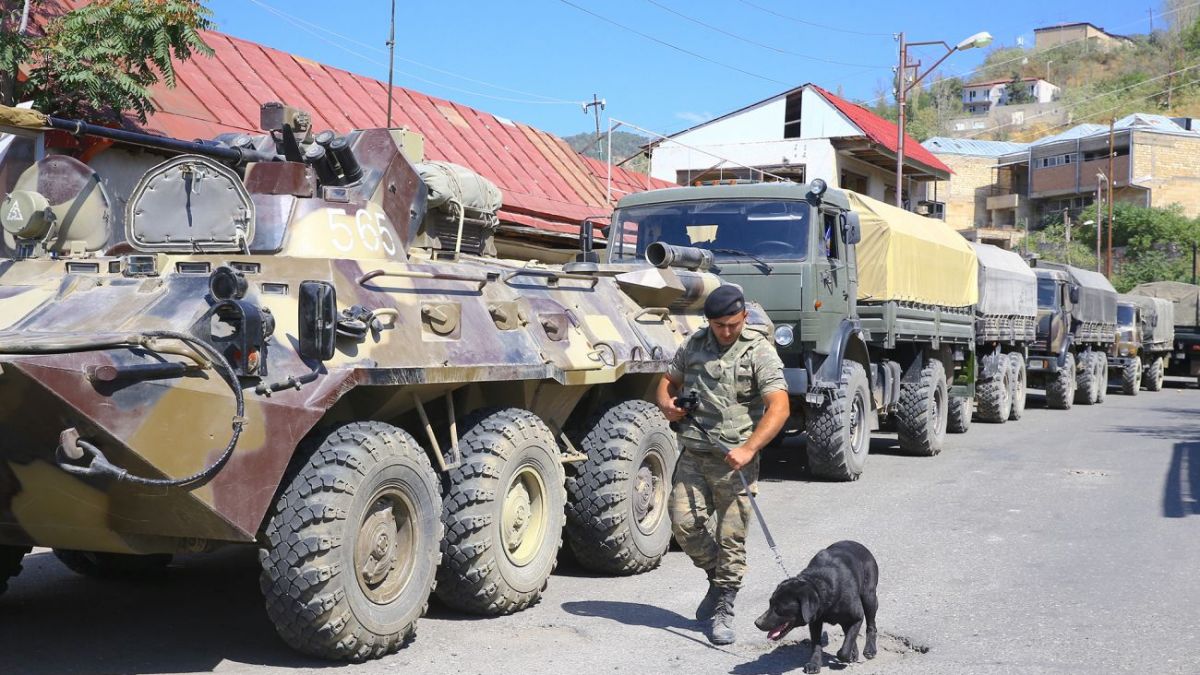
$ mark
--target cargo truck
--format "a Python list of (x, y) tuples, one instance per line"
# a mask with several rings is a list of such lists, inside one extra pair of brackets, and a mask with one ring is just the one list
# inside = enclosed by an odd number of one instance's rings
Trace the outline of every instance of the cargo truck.
[(1174, 321), (1173, 332), (1173, 346), (1165, 368), (1165, 375), (1184, 377), (1192, 379), (1200, 386), (1200, 286), (1174, 281), (1162, 281), (1142, 284), (1131, 290), (1129, 294), (1161, 298), (1172, 301)]
[(865, 468), (871, 432), (884, 420), (894, 422), (902, 450), (915, 455), (937, 455), (943, 448), (951, 399), (974, 397), (975, 349), (973, 306), (978, 297), (976, 254), (969, 244), (945, 223), (913, 214), (852, 192), (829, 188), (819, 179), (806, 185), (792, 183), (703, 186), (649, 191), (622, 198), (613, 216), (606, 261), (616, 263), (646, 256), (659, 264), (710, 265), (725, 281), (740, 284), (749, 299), (761, 304), (774, 325), (773, 337), (785, 368), (796, 429), (807, 431), (807, 463), (813, 475), (836, 480), (855, 480)]
[(1118, 298), (1117, 323), (1118, 335), (1110, 350), (1108, 357), (1109, 380), (1116, 381), (1125, 395), (1137, 395), (1140, 389), (1144, 388), (1150, 391), (1159, 391), (1163, 384), (1165, 365), (1169, 359), (1174, 338), (1174, 305), (1170, 300), (1138, 295), (1120, 294)]

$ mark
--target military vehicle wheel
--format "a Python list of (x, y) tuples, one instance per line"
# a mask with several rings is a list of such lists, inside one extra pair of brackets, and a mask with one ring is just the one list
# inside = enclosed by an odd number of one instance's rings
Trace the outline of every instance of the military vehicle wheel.
[(8, 580), (18, 575), (22, 568), (21, 562), (23, 558), (32, 548), (26, 547), (4, 545), (0, 545), (0, 594), (2, 594), (7, 590), (8, 584)]
[(487, 615), (509, 614), (536, 603), (555, 565), (562, 538), (565, 505), (564, 474), (556, 439), (540, 418), (525, 410), (511, 408), (489, 412), (468, 428), (460, 441), (463, 463), (450, 474), (450, 488), (443, 501), (443, 519), (446, 529), (437, 593), (444, 602), (460, 610)]
[(832, 480), (849, 481), (856, 480), (863, 472), (868, 455), (870, 434), (868, 418), (871, 403), (865, 371), (858, 362), (845, 361), (842, 368), (842, 375), (847, 384), (834, 392), (829, 400), (807, 416), (807, 440), (806, 447), (809, 470), (814, 476)]
[(1073, 354), (1067, 353), (1063, 366), (1055, 373), (1053, 378), (1046, 381), (1046, 401), (1049, 408), (1066, 410), (1071, 408), (1075, 391), (1076, 380), (1075, 367), (1075, 359)]
[(1106, 399), (1108, 391), (1109, 374), (1107, 358), (1105, 354), (1096, 352), (1093, 358), (1096, 366), (1097, 374), (1096, 378), (1097, 387), (1096, 404), (1102, 404)]
[(1143, 385), (1146, 390), (1156, 392), (1162, 389), (1164, 378), (1164, 364), (1163, 357), (1157, 357), (1152, 360), (1150, 364), (1143, 373)]
[(950, 400), (947, 425), (947, 432), (959, 434), (965, 433), (969, 430), (972, 419), (974, 405), (974, 399), (966, 397), (952, 397)]
[(1122, 393), (1126, 395), (1135, 396), (1139, 393), (1141, 382), (1141, 363), (1139, 359), (1131, 359), (1122, 370)]
[(1008, 355), (1009, 361), (1010, 377), (1012, 389), (1009, 419), (1015, 421), (1021, 419), (1026, 406), (1027, 384), (1027, 373), (1025, 360), (1021, 352), (1012, 352)]
[(173, 558), (172, 554), (160, 554), (140, 555), (84, 551), (65, 549), (54, 549), (54, 554), (67, 568), (78, 574), (99, 579), (132, 578), (162, 572), (170, 563)]
[(442, 526), (438, 517), (439, 481), (425, 453), (409, 434), (388, 424), (370, 421), (349, 423), (333, 429), (303, 460), (278, 498), (264, 532), (266, 543), (259, 556), (263, 570), (260, 579), (268, 614), (281, 638), (298, 651), (321, 658), (359, 662), (394, 652), (413, 636), (417, 619), (424, 613), (435, 580)]
[(1099, 386), (1093, 353), (1089, 351), (1080, 355), (1081, 367), (1076, 376), (1076, 389), (1074, 400), (1075, 404), (1091, 405), (1097, 402)]
[(656, 406), (643, 400), (630, 400), (616, 403), (594, 419), (578, 447), (589, 458), (578, 467), (578, 473), (567, 480), (568, 505), (566, 534), (575, 557), (584, 566), (597, 571), (620, 574), (635, 574), (658, 567), (671, 541), (670, 521), (666, 511), (673, 473), (678, 454), (675, 436), (666, 420)]
[(909, 453), (924, 456), (933, 456), (939, 454), (944, 443), (947, 425), (948, 407), (946, 374), (941, 360), (929, 359), (920, 373), (919, 381), (913, 382), (902, 382), (897, 417), (898, 435), (901, 449)]
[(993, 423), (1002, 423), (1008, 420), (1011, 413), (1012, 399), (1012, 380), (1011, 363), (1005, 356), (998, 355), (999, 370), (994, 377), (977, 385), (978, 414), (981, 421)]

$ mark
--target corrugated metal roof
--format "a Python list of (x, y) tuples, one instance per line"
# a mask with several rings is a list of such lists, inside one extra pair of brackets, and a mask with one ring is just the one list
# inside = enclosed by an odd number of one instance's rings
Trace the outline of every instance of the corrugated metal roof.
[[(259, 107), (262, 102), (281, 101), (310, 111), (316, 130), (329, 128), (342, 132), (385, 125), (388, 90), (382, 82), (212, 30), (202, 35), (215, 54), (177, 63), (177, 86), (173, 90), (157, 84), (151, 94), (158, 111), (150, 116), (144, 130), (186, 139), (210, 138), (227, 131), (258, 132)], [(476, 109), (400, 87), (393, 88), (393, 124), (406, 126), (424, 135), (426, 158), (453, 162), (467, 166), (493, 181), (505, 193), (500, 219), (557, 232), (577, 232), (579, 220), (608, 211), (607, 170), (601, 163), (600, 170), (553, 134)], [(675, 185), (617, 167), (614, 173), (614, 199), (624, 196), (617, 189), (634, 191)], [(46, 16), (85, 4), (86, 0), (51, 0), (39, 10)]]
[(936, 154), (967, 155), (985, 157), (996, 157), (1028, 149), (1029, 144), (1023, 143), (1000, 141), (992, 141), (960, 138), (942, 137), (933, 137), (920, 144), (928, 150)]
[[(833, 94), (816, 85), (810, 84), (808, 86), (819, 93), (857, 126), (873, 141), (883, 146), (895, 154), (898, 150), (898, 125), (862, 107)], [(929, 168), (953, 174), (952, 170), (910, 136), (905, 135), (906, 157)]]
[[(1133, 113), (1116, 121), (1112, 127), (1116, 130), (1134, 130), (1175, 135), (1194, 136), (1200, 136), (1200, 131), (1190, 131), (1181, 127), (1168, 117), (1163, 115), (1146, 113)], [(1109, 125), (1091, 123), (1084, 123), (1071, 128), (1063, 132), (1033, 141), (1031, 145), (1036, 147), (1053, 143), (1088, 138), (1107, 134), (1109, 130)]]

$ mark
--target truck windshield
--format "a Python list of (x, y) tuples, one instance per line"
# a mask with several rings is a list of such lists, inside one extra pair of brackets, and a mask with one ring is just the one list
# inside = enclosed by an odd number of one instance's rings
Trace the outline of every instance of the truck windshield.
[(1124, 327), (1133, 325), (1135, 318), (1135, 310), (1133, 306), (1118, 305), (1117, 315), (1118, 323), (1119, 325)]
[(770, 260), (798, 261), (806, 259), (809, 233), (809, 205), (804, 201), (715, 200), (635, 206), (616, 210), (613, 219), (614, 227), (610, 234), (612, 261), (642, 258), (647, 247), (656, 241), (682, 246), (690, 246), (712, 250), (716, 260), (731, 260), (755, 257)]
[(1056, 296), (1057, 285), (1055, 280), (1046, 278), (1038, 278), (1038, 306), (1042, 308), (1055, 308), (1058, 304), (1058, 299)]

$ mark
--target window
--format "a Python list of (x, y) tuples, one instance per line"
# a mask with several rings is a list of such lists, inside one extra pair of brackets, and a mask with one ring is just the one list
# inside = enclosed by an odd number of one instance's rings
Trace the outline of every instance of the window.
[(1040, 158), (1038, 161), (1041, 168), (1048, 168), (1063, 165), (1071, 164), (1074, 160), (1074, 153), (1068, 153), (1068, 154), (1049, 156)]

